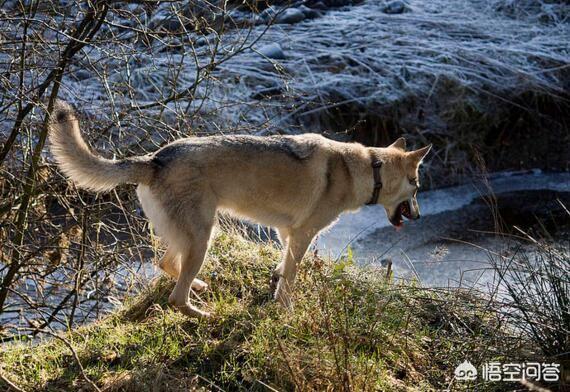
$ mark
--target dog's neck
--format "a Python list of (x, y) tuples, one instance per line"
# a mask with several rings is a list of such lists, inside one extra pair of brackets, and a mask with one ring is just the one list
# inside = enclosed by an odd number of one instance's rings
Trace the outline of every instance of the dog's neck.
[(348, 155), (347, 164), (353, 180), (352, 187), (352, 194), (346, 207), (347, 210), (355, 210), (367, 204), (373, 196), (375, 181), (374, 177), (373, 162), (380, 161), (384, 161), (381, 153), (378, 152), (382, 149), (372, 149), (364, 147), (361, 145), (354, 144), (353, 147)]

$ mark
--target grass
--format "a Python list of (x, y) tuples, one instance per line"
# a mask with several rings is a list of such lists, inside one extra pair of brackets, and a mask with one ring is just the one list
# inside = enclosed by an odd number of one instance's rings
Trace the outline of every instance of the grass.
[(494, 269), (501, 281), (505, 296), (504, 312), (508, 314), (511, 324), (524, 331), (542, 351), (545, 356), (568, 362), (570, 358), (570, 245), (567, 241), (557, 244), (539, 237), (538, 240), (529, 234), (519, 229), (526, 238), (531, 241), (526, 250), (522, 249), (522, 244), (514, 248), (513, 253), (510, 257), (490, 257)]
[(466, 292), (439, 292), (397, 282), (386, 278), (384, 271), (370, 267), (355, 267), (349, 257), (336, 263), (311, 255), (306, 256), (299, 271), (294, 309), (287, 312), (271, 300), (269, 290), (270, 273), (279, 259), (279, 249), (272, 244), (253, 243), (233, 234), (220, 233), (215, 239), (201, 277), (210, 283), (209, 292), (201, 295), (202, 305), (215, 313), (213, 319), (200, 321), (186, 318), (168, 308), (165, 302), (174, 283), (165, 278), (158, 279), (148, 290), (111, 315), (92, 324), (36, 342), (22, 341), (3, 346), (0, 356), (0, 388), (7, 387), (6, 380), (24, 390), (155, 390), (174, 391), (194, 388), (212, 390), (434, 390), (452, 386), (454, 390), (474, 388), (474, 384), (459, 384), (452, 379), (455, 366), (467, 358), (477, 366), (484, 361), (508, 357), (519, 350), (520, 339), (511, 340), (501, 322), (482, 300)]

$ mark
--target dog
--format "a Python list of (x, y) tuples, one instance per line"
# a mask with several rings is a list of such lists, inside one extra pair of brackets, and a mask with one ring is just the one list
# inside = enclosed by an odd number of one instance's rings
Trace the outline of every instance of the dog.
[(51, 151), (62, 172), (80, 187), (97, 192), (108, 191), (123, 183), (138, 183), (137, 194), (146, 215), (168, 247), (158, 265), (177, 281), (169, 299), (170, 305), (191, 317), (206, 317), (210, 314), (192, 305), (189, 300), (190, 290), (204, 290), (208, 285), (196, 278), (206, 254), (218, 211), (226, 211), (236, 217), (249, 219), (276, 229), (284, 249), (282, 259), (274, 271), (272, 279), (275, 287), (275, 299), (287, 307), (291, 306), (291, 293), (298, 265), (316, 235), (336, 220), (342, 212), (356, 210), (366, 204), (380, 204), (384, 207), (390, 222), (397, 227), (403, 226), (403, 217), (415, 220), (421, 216), (416, 197), (419, 188), (418, 167), (430, 150), (431, 145), (407, 153), (405, 139), (400, 138), (386, 148), (370, 148), (360, 144), (334, 141), (316, 134), (259, 137), (246, 135), (191, 137), (175, 141), (150, 154), (118, 160), (109, 160), (93, 153), (81, 136), (78, 118), (71, 106), (58, 100), (50, 117), (49, 136)]

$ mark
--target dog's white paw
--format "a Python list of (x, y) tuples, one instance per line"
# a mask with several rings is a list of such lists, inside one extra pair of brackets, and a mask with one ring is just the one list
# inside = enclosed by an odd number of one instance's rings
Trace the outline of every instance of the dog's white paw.
[(173, 306), (183, 314), (189, 317), (203, 319), (209, 318), (211, 317), (211, 313), (201, 310), (198, 308), (192, 305), (187, 303), (187, 304), (179, 306)]
[(172, 295), (169, 299), (169, 304), (175, 309), (179, 311), (183, 314), (189, 317), (196, 318), (207, 318), (212, 317), (210, 313), (199, 309), (186, 301), (186, 302), (179, 303)]
[(199, 279), (195, 278), (192, 283), (191, 286), (192, 290), (199, 293), (204, 291), (207, 290), (208, 286), (209, 285), (205, 282)]

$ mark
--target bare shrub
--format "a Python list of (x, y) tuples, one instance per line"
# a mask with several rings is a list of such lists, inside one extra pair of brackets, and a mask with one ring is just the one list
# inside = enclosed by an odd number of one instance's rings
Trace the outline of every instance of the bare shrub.
[[(220, 112), (232, 106), (215, 74), (220, 65), (250, 49), (269, 27), (270, 22), (253, 30), (256, 14), (250, 11), (237, 22), (234, 17), (237, 3), (218, 1), (179, 1), (163, 2), (98, 0), (87, 2), (80, 1), (2, 2), (0, 13), (0, 91), (0, 137), (3, 141), (0, 152), (0, 334), (4, 340), (27, 334), (34, 335), (46, 328), (70, 328), (75, 324), (96, 317), (143, 284), (154, 271), (147, 262), (159, 250), (160, 244), (154, 239), (148, 243), (148, 228), (129, 186), (120, 187), (109, 194), (95, 195), (79, 191), (62, 177), (45, 151), (48, 113), (52, 110), (56, 98), (62, 98), (75, 104), (80, 114), (82, 130), (93, 146), (108, 156), (141, 154), (182, 136), (221, 129)], [(247, 131), (245, 123), (223, 124), (224, 132)]]

